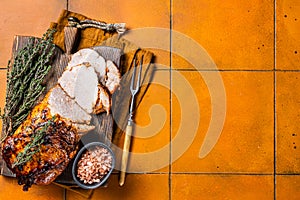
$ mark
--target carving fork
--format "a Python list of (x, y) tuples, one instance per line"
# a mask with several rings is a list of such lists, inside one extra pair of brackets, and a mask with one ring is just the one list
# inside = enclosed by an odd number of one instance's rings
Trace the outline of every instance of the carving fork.
[[(136, 62), (136, 57), (134, 60), (134, 67), (132, 76), (131, 81), (130, 89), (131, 95), (131, 101), (129, 113), (129, 117), (126, 129), (124, 143), (122, 157), (121, 164), (121, 168), (119, 180), (119, 186), (123, 186), (125, 182), (125, 177), (127, 166), (131, 140), (132, 131), (134, 122), (133, 121), (133, 116), (134, 104), (135, 96), (138, 92), (141, 85), (141, 78), (142, 68), (143, 58), (142, 56), (139, 67), (137, 82), (136, 79), (136, 67), (137, 69)], [(135, 82), (136, 81), (136, 84), (134, 84)]]

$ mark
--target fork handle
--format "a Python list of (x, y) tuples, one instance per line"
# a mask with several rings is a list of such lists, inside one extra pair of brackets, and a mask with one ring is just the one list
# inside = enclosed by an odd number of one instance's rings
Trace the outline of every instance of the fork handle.
[(119, 185), (122, 186), (123, 186), (125, 182), (125, 178), (126, 170), (128, 162), (128, 158), (130, 146), (131, 141), (132, 129), (133, 128), (132, 124), (128, 124), (126, 128), (123, 150), (121, 164), (121, 168), (119, 181)]

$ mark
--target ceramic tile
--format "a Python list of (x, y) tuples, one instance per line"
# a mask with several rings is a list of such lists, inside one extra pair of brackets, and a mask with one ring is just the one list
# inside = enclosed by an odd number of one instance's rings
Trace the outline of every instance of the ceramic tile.
[(231, 176), (227, 175), (202, 175), (184, 174), (179, 175), (172, 175), (172, 199), (175, 200), (183, 199), (196, 200), (214, 200), (225, 199), (238, 200), (243, 199), (248, 200), (256, 199), (273, 200), (274, 195), (273, 188), (273, 176), (260, 176), (238, 175)]
[[(0, 105), (1, 111), (3, 111), (5, 104), (6, 88), (6, 77), (7, 71), (5, 70), (0, 70)], [(2, 130), (2, 120), (0, 120), (0, 130)]]
[[(274, 45), (274, 23), (273, 19), (274, 1), (272, 0), (263, 1), (258, 0), (250, 1), (241, 1), (231, 0), (225, 2), (221, 0), (207, 1), (202, 0), (198, 1), (173, 1), (173, 37), (172, 50), (188, 60), (195, 62), (198, 69), (212, 69), (215, 65), (220, 69), (273, 69), (274, 62), (273, 59), (274, 55), (273, 51)], [(175, 66), (182, 68), (191, 67), (189, 66)]]
[(170, 0), (155, 0), (151, 1), (143, 0), (137, 1), (133, 0), (129, 0), (125, 2), (120, 0), (113, 0), (109, 1), (101, 0), (91, 0), (87, 3), (83, 0), (69, 0), (69, 10), (83, 14), (91, 18), (102, 20), (108, 23), (115, 23), (126, 22), (126, 24), (129, 29), (133, 29), (143, 27), (160, 27), (169, 28), (170, 17)]
[(291, 0), (276, 0), (277, 7), (276, 12), (276, 16), (277, 22), (276, 20), (277, 30), (276, 34), (277, 40), (276, 47), (277, 57), (276, 55), (277, 65), (277, 69), (283, 69), (283, 70), (287, 69), (289, 70), (300, 69), (299, 65), (300, 59), (300, 51), (299, 47), (300, 43), (300, 2)]
[(168, 171), (170, 151), (168, 147), (170, 136), (170, 103), (169, 99), (170, 73), (169, 71), (156, 71), (154, 75), (153, 81), (143, 99), (135, 115), (136, 123), (136, 127), (134, 133), (134, 137), (132, 141), (132, 150), (133, 154), (130, 159), (129, 166), (129, 171), (134, 172), (140, 172), (140, 173), (157, 171), (164, 172)]
[(276, 185), (277, 191), (276, 199), (279, 200), (284, 200), (288, 199), (291, 200), (295, 200), (299, 199), (300, 193), (300, 177), (299, 175), (295, 176), (283, 176), (279, 175), (281, 176), (277, 176), (277, 181)]
[(276, 97), (277, 101), (276, 103), (277, 133), (277, 173), (300, 173), (300, 134), (299, 130), (300, 126), (299, 123), (295, 123), (299, 120), (299, 111), (300, 107), (299, 103), (300, 99), (299, 91), (300, 85), (299, 81), (300, 79), (300, 73), (278, 72), (277, 75)]
[(21, 35), (41, 37), (45, 33), (51, 22), (56, 21), (61, 12), (61, 10), (66, 8), (66, 0), (56, 0), (46, 1), (34, 0), (25, 2), (21, 0), (16, 0), (12, 1), (8, 0), (2, 0), (0, 3), (1, 10), (0, 17), (1, 18), (0, 25), (0, 65), (7, 65), (7, 61), (10, 59), (13, 40), (14, 35)]
[[(124, 187), (118, 187), (118, 173), (112, 175), (107, 187), (96, 189), (91, 199), (174, 199), (275, 199), (299, 199), (299, 178), (300, 168), (298, 123), (299, 97), (298, 90), (300, 76), (298, 72), (276, 72), (276, 172), (280, 174), (276, 176), (276, 194), (274, 194), (274, 79), (272, 71), (274, 67), (274, 54), (276, 50), (276, 68), (280, 70), (299, 70), (300, 53), (299, 44), (300, 3), (291, 0), (241, 1), (231, 0), (226, 2), (219, 0), (207, 1), (131, 0), (127, 1), (81, 0), (22, 1), (18, 0), (12, 1), (2, 0), (0, 4), (1, 9), (0, 36), (0, 68), (5, 68), (10, 55), (14, 35), (24, 35), (41, 36), (52, 21), (56, 21), (62, 9), (67, 8), (67, 2), (69, 10), (111, 23), (124, 22), (130, 30), (124, 37), (141, 47), (154, 52), (158, 71), (155, 77), (155, 83), (148, 90), (139, 110), (136, 114), (137, 127), (132, 145), (133, 152), (142, 155), (145, 160), (131, 159), (129, 167), (141, 173), (128, 173)], [(23, 192), (14, 179), (0, 176), (0, 199), (63, 199), (63, 189), (56, 185), (42, 186), (33, 186), (29, 192)], [(0, 69), (0, 108), (4, 107), (6, 80), (6, 70)], [(67, 199), (81, 200), (86, 199), (78, 194), (68, 191)], [(276, 2), (276, 48), (274, 51), (274, 8)], [(214, 144), (217, 133), (222, 133), (210, 152), (205, 144)], [(169, 177), (169, 166), (170, 152), (172, 156), (171, 177)], [(170, 76), (168, 69), (171, 65), (174, 70)], [(150, 174), (142, 173), (153, 167)], [(173, 52), (171, 63), (170, 57), (170, 46)], [(209, 154), (199, 154), (200, 149), (204, 151)], [(173, 92), (170, 98), (170, 84)], [(170, 24), (173, 31), (170, 36)], [(170, 131), (173, 135), (170, 143)], [(219, 73), (217, 69), (226, 70)], [(187, 71), (197, 69), (202, 71)], [(159, 163), (165, 163), (158, 168)], [(153, 154), (152, 157), (144, 157)], [(171, 10), (172, 24), (170, 17)]]
[[(169, 199), (169, 195), (168, 188), (169, 185), (168, 180), (168, 174), (149, 174), (145, 175), (139, 174), (129, 174), (126, 179), (126, 184), (122, 187), (118, 186), (118, 175), (112, 175), (107, 188), (99, 188), (95, 190), (91, 199), (91, 200), (102, 199), (110, 200), (114, 200), (125, 199), (123, 200), (132, 199), (138, 199), (151, 200), (156, 199), (165, 200)], [(72, 192), (67, 192), (67, 200), (83, 200), (83, 198)]]
[[(170, 55), (169, 48), (168, 48), (164, 50), (160, 49), (149, 49), (154, 55), (153, 63), (155, 63), (156, 69), (163, 70), (169, 70), (170, 68)], [(142, 46), (144, 46), (143, 44)]]
[[(273, 135), (273, 72), (208, 72), (191, 72), (181, 71), (172, 73), (172, 132), (173, 136), (172, 147), (172, 172), (225, 172), (233, 173), (237, 172), (254, 173), (273, 173), (274, 142)], [(210, 152), (208, 147), (213, 147)], [(225, 96), (221, 95), (225, 92)]]
[(34, 185), (26, 192), (23, 191), (21, 186), (19, 186), (16, 179), (14, 178), (10, 178), (2, 176), (0, 176), (0, 185), (1, 183), (0, 192), (0, 199), (8, 199), (29, 200), (27, 199), (36, 200), (40, 199), (55, 200), (61, 200), (63, 197), (63, 190), (62, 188), (55, 185), (51, 184), (47, 186), (38, 186)]

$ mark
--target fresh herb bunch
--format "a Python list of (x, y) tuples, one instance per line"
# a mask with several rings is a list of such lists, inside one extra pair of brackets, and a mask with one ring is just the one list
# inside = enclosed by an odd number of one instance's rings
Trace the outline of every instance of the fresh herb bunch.
[(6, 101), (3, 118), (4, 130), (3, 128), (4, 136), (2, 142), (6, 136), (12, 135), (19, 126), (26, 118), (39, 97), (43, 92), (45, 88), (43, 82), (51, 67), (51, 58), (53, 57), (55, 46), (52, 42), (53, 38), (54, 29), (49, 29), (40, 40), (33, 37), (30, 37), (28, 42), (21, 50), (17, 52), (12, 62), (9, 62), (7, 69), (7, 88)]
[(13, 168), (17, 166), (20, 166), (32, 159), (33, 155), (40, 151), (41, 144), (43, 144), (45, 136), (49, 127), (49, 126), (53, 124), (55, 119), (55, 116), (53, 116), (52, 119), (48, 120), (48, 121), (43, 123), (35, 130), (34, 131), (31, 136), (31, 141), (25, 146), (23, 151), (19, 153), (18, 154), (15, 161), (12, 165), (12, 169)]

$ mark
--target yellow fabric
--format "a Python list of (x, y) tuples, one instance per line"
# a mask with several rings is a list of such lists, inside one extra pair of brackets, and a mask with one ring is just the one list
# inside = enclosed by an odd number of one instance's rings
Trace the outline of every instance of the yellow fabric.
[[(129, 108), (128, 103), (130, 100), (130, 94), (129, 90), (131, 74), (125, 72), (132, 72), (130, 70), (133, 66), (133, 60), (135, 56), (139, 62), (143, 55), (143, 69), (142, 74), (143, 86), (140, 90), (136, 98), (136, 106), (141, 102), (142, 98), (146, 91), (154, 71), (154, 67), (150, 64), (153, 57), (153, 55), (151, 52), (141, 49), (135, 45), (121, 37), (119, 38), (117, 32), (108, 32), (100, 29), (94, 28), (87, 28), (80, 30), (80, 40), (78, 44), (77, 50), (84, 48), (101, 45), (114, 47), (119, 48), (123, 50), (123, 54), (121, 58), (120, 70), (123, 77), (122, 80), (121, 90), (114, 96), (113, 109), (113, 116), (114, 120), (118, 122), (116, 127), (114, 127), (113, 143), (121, 145), (122, 141), (121, 140), (122, 134), (125, 129), (127, 121)], [(91, 19), (83, 15), (65, 10), (63, 10), (56, 23), (51, 23), (50, 28), (54, 28), (58, 31), (54, 35), (54, 43), (58, 46), (65, 52), (64, 37), (64, 27), (67, 26), (69, 17), (75, 17), (80, 20)]]

